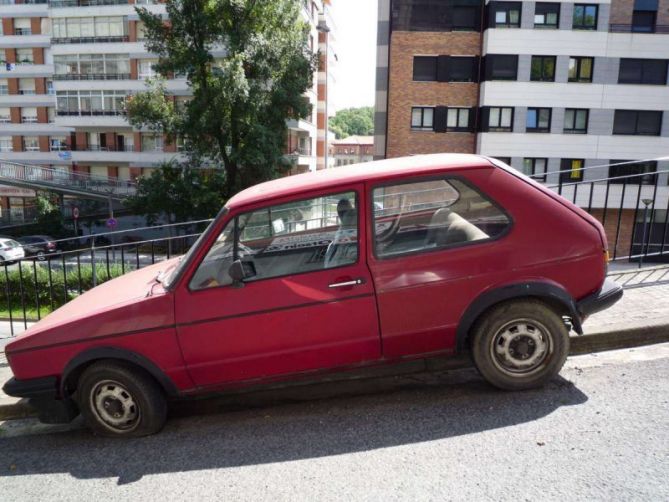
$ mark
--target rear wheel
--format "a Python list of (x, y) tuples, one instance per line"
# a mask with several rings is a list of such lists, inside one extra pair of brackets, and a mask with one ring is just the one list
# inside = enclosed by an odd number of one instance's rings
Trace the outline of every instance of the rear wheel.
[(562, 318), (549, 307), (541, 302), (532, 300), (525, 300), (505, 303), (491, 309), (475, 325), (473, 334), (472, 353), (477, 368), (487, 381), (499, 388), (510, 390), (521, 390), (541, 386), (558, 374), (564, 363), (569, 351), (569, 337), (568, 330)]
[(167, 413), (167, 404), (162, 390), (152, 378), (141, 371), (121, 363), (109, 362), (98, 362), (86, 369), (80, 378), (77, 393), (77, 398), (80, 410), (88, 426), (97, 434), (114, 437), (140, 437), (159, 432), (165, 424)]

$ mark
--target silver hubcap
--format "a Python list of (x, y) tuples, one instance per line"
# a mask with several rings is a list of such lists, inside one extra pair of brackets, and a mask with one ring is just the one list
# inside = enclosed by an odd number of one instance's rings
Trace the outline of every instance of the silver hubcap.
[(135, 402), (132, 396), (125, 387), (117, 382), (111, 381), (104, 381), (99, 383), (92, 389), (90, 397), (92, 408), (102, 423), (112, 430), (119, 431), (128, 431), (133, 429), (138, 425), (140, 416), (140, 411), (139, 407)]
[(533, 320), (519, 319), (510, 322), (501, 327), (494, 336), (491, 351), (492, 358), (499, 369), (508, 374), (516, 376), (525, 376), (541, 369), (546, 362), (548, 356), (552, 350), (552, 339), (547, 329), (541, 324)]

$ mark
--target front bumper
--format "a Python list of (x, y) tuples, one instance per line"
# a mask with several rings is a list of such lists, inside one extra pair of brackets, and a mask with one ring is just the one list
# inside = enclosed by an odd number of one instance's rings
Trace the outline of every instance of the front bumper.
[(63, 399), (58, 399), (58, 381), (56, 377), (41, 378), (26, 380), (19, 380), (13, 377), (3, 385), (3, 392), (9, 396), (27, 398), (30, 405), (38, 411), (38, 416), (41, 422), (51, 424), (70, 423), (78, 414), (78, 410), (73, 400), (69, 398)]
[(623, 294), (623, 288), (613, 280), (607, 278), (599, 291), (581, 300), (577, 304), (577, 309), (583, 320), (591, 315), (609, 308), (622, 298)]

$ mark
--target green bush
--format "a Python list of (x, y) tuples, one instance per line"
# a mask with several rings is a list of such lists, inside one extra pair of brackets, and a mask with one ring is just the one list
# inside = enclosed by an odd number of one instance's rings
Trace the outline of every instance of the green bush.
[[(79, 294), (93, 288), (93, 270), (91, 264), (71, 265), (66, 266), (64, 273), (62, 268), (52, 267), (50, 275), (46, 264), (41, 263), (23, 262), (20, 267), (12, 267), (5, 270), (0, 267), (0, 310), (11, 310), (15, 311), (24, 305), (28, 308), (36, 309), (39, 301), (40, 307), (46, 307), (56, 309), (78, 296)], [(120, 265), (110, 264), (108, 271), (106, 264), (96, 264), (96, 281), (98, 285), (113, 278), (123, 275), (123, 271)]]

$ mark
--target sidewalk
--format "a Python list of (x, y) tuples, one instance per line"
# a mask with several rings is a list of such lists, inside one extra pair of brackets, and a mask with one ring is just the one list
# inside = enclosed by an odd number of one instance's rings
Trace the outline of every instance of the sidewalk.
[[(594, 315), (584, 322), (584, 336), (572, 335), (571, 351), (572, 355), (664, 342), (669, 342), (669, 284), (643, 286), (626, 290), (622, 300), (608, 310)], [(31, 416), (35, 413), (24, 401), (6, 396), (0, 390), (0, 420)], [(427, 366), (414, 364), (407, 368), (408, 372), (418, 373), (427, 371), (455, 369), (469, 366), (471, 363), (467, 357), (457, 357), (447, 363)], [(359, 370), (341, 378), (347, 380), (376, 378), (393, 375), (386, 368), (380, 372), (373, 369)], [(12, 339), (0, 338), (0, 388), (12, 375), (4, 354), (4, 346)], [(399, 368), (397, 373), (403, 372)]]

